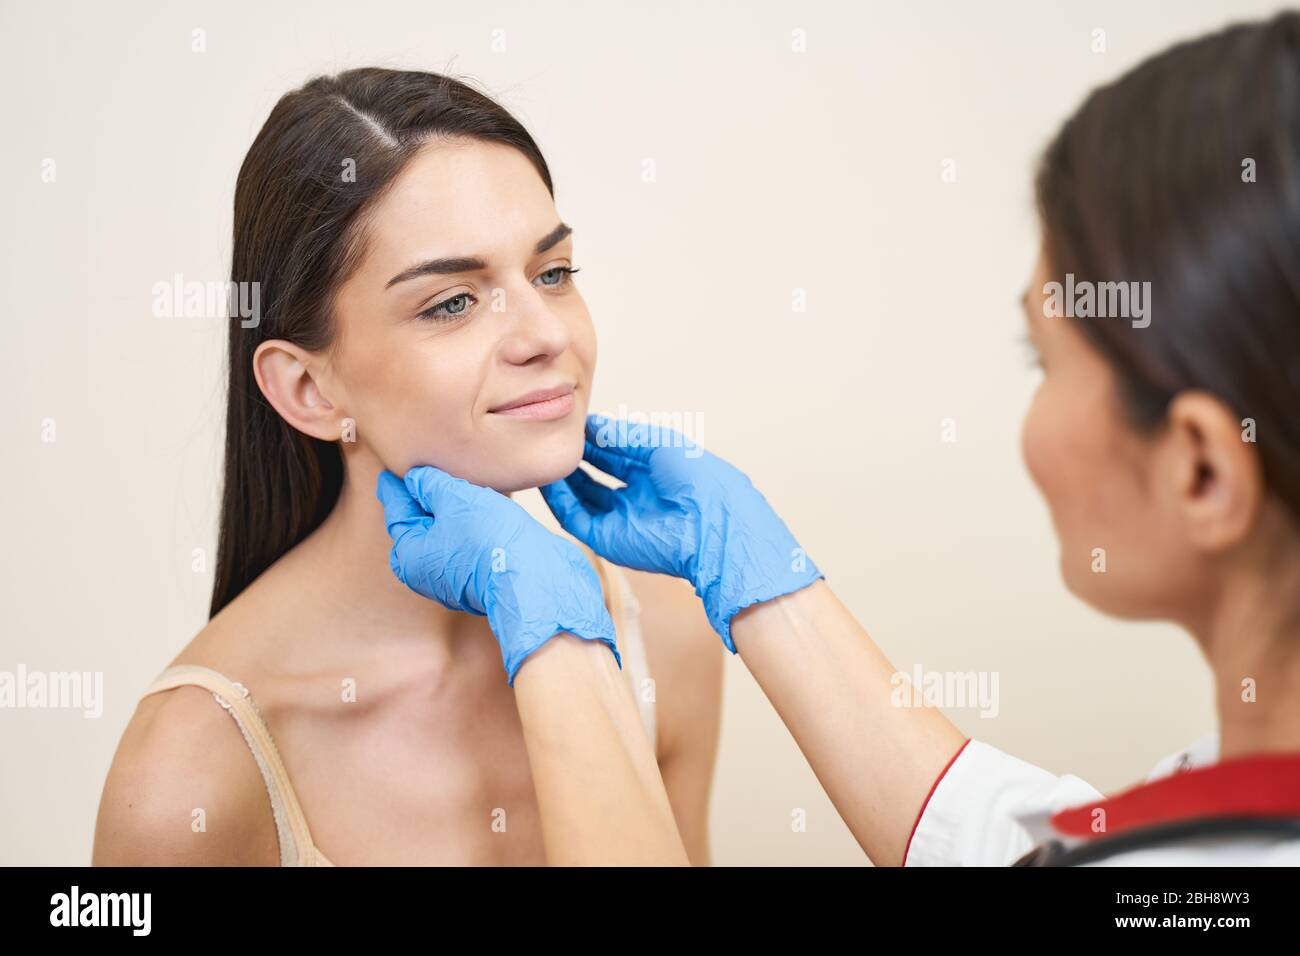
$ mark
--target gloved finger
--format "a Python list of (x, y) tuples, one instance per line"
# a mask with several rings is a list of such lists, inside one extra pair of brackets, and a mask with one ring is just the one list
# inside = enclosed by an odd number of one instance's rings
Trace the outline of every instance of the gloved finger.
[[(602, 470), (624, 481), (639, 466), (648, 464), (652, 447), (633, 447), (632, 437), (637, 426), (621, 420), (611, 420), (597, 414), (589, 414), (585, 426), (585, 445), (584, 458)], [(638, 442), (646, 437), (637, 433)]]
[(412, 496), (400, 478), (385, 469), (380, 473), (376, 489), (376, 496), (384, 508), (386, 527), (390, 536), (396, 539), (405, 527), (423, 524), (430, 516)]
[(648, 465), (652, 454), (659, 447), (669, 447), (680, 448), (694, 446), (695, 442), (687, 439), (675, 430), (657, 424), (653, 426), (647, 422), (632, 422), (609, 419), (597, 414), (590, 414), (587, 419), (585, 433), (586, 441), (602, 450), (643, 465)]
[(626, 483), (630, 483), (636, 473), (644, 468), (644, 464), (627, 454), (627, 449), (616, 446), (601, 447), (590, 441), (585, 441), (583, 459), (604, 472)]
[(433, 466), (416, 466), (407, 472), (405, 478), (405, 486), (412, 497), (430, 514), (436, 516), (438, 512), (438, 504), (454, 491), (458, 483), (464, 482)]
[(593, 531), (593, 516), (574, 491), (566, 479), (540, 486), (540, 491), (546, 504), (564, 529), (580, 541), (589, 546)]
[(607, 511), (612, 508), (617, 491), (597, 481), (584, 470), (579, 467), (564, 480), (581, 501), (590, 509), (601, 512)]
[(377, 497), (383, 505), (387, 532), (394, 541), (390, 553), (390, 568), (399, 581), (408, 585), (405, 556), (408, 560), (419, 537), (433, 524), (433, 519), (411, 495), (402, 480), (386, 470), (380, 473), (376, 490)]

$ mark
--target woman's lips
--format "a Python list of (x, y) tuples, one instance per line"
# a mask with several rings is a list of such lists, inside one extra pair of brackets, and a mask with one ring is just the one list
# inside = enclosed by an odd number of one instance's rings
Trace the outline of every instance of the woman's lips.
[(566, 417), (575, 407), (574, 387), (570, 385), (557, 388), (536, 391), (523, 396), (505, 405), (490, 410), (491, 413), (537, 421), (548, 421)]

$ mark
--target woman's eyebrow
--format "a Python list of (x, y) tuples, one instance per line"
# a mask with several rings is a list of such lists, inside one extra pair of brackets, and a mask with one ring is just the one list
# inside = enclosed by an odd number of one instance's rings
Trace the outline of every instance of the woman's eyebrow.
[[(409, 268), (390, 279), (385, 286), (386, 290), (401, 282), (431, 274), (452, 274), (482, 270), (488, 267), (482, 258), (461, 256), (462, 257), (447, 257), (425, 261)], [(534, 248), (534, 254), (540, 254), (550, 249), (572, 233), (572, 228), (565, 223), (561, 223), (549, 233), (537, 242)]]

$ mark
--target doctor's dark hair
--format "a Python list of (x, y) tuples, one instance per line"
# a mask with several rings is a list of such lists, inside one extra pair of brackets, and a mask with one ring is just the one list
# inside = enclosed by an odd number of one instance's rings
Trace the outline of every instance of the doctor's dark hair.
[(1256, 446), (1269, 489), (1300, 518), (1300, 13), (1286, 12), (1264, 22), (1242, 24), (1169, 48), (1092, 93), (1044, 150), (1035, 184), (1046, 259), (1052, 279), (1150, 282), (1149, 327), (1135, 327), (1123, 318), (1071, 319), (1116, 372), (1128, 417), (1139, 430), (1154, 431), (1164, 423), (1170, 401), (1182, 390), (1205, 390), (1256, 424)]
[(224, 477), (215, 578), (209, 614), (214, 616), (274, 562), (318, 527), (337, 501), (344, 477), (340, 444), (303, 435), (283, 420), (262, 394), (253, 375), (253, 353), (263, 341), (282, 338), (312, 352), (329, 346), (336, 327), (331, 315), (335, 294), (364, 257), (368, 211), (420, 148), (433, 139), (464, 138), (509, 145), (529, 159), (553, 196), (552, 176), (540, 150), (526, 129), (498, 103), (462, 82), (441, 74), (366, 68), (315, 78), (278, 100), (242, 162), (235, 189), (231, 282), (258, 284), (260, 322), (230, 321)]

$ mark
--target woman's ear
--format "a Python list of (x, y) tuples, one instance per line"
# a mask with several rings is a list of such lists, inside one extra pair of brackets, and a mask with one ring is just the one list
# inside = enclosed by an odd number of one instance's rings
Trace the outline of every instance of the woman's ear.
[(1260, 459), (1253, 443), (1244, 439), (1241, 418), (1218, 398), (1205, 392), (1188, 391), (1175, 396), (1168, 409), (1169, 434), (1167, 450), (1173, 466), (1175, 509), (1189, 542), (1206, 553), (1226, 550), (1244, 541), (1261, 513), (1266, 492)]
[(319, 364), (312, 354), (285, 340), (268, 340), (259, 345), (253, 356), (254, 374), (260, 390), (278, 414), (296, 429), (312, 437), (331, 442), (340, 439), (344, 414), (327, 397), (318, 378)]

